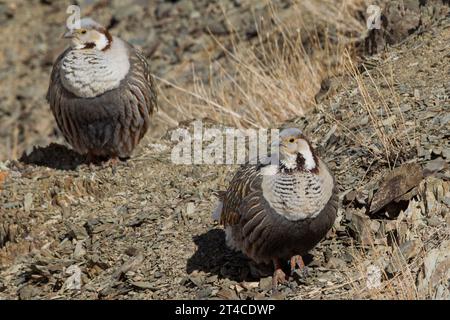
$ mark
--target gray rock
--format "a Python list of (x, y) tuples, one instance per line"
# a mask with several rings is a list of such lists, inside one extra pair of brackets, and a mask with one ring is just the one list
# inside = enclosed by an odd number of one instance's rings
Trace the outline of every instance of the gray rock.
[(86, 253), (86, 251), (83, 246), (84, 246), (84, 241), (78, 241), (75, 247), (73, 255), (74, 259), (78, 260), (82, 258)]
[(442, 153), (443, 157), (447, 159), (447, 161), (450, 161), (450, 148), (444, 148), (442, 151)]
[(260, 279), (259, 286), (260, 289), (264, 291), (268, 291), (272, 289), (272, 277), (267, 277)]
[(448, 168), (448, 164), (445, 160), (440, 157), (428, 162), (427, 162), (425, 166), (424, 167), (424, 173), (425, 175), (429, 175), (435, 173), (444, 169)]
[(18, 292), (19, 298), (21, 300), (30, 300), (37, 296), (39, 294), (39, 290), (33, 286), (29, 285), (26, 285), (21, 288), (20, 288)]
[(437, 227), (442, 224), (442, 221), (438, 216), (434, 215), (427, 219), (427, 221), (428, 225), (432, 227)]
[(351, 220), (348, 225), (350, 229), (354, 232), (358, 241), (364, 245), (372, 244), (373, 240), (373, 235), (371, 231), (371, 222), (369, 218), (365, 214), (354, 211), (351, 216)]
[(417, 256), (421, 249), (422, 249), (422, 245), (420, 241), (418, 240), (410, 240), (412, 241), (407, 241), (400, 246), (399, 249), (403, 257), (407, 260), (409, 260)]
[(197, 274), (198, 275), (191, 275), (189, 276), (189, 280), (195, 285), (200, 288), (202, 287), (204, 282), (205, 282), (205, 277), (201, 275)]
[(380, 184), (379, 190), (375, 193), (370, 206), (370, 213), (372, 214), (377, 212), (394, 200), (400, 197), (418, 185), (422, 181), (423, 177), (422, 168), (417, 164), (413, 163), (411, 164), (406, 164), (386, 174)]
[(423, 267), (423, 272), (418, 281), (418, 291), (425, 296), (435, 299), (450, 299), (450, 290), (448, 286), (450, 279), (450, 241), (448, 240), (440, 244), (439, 248), (434, 249), (427, 253), (424, 260)]
[(238, 300), (238, 297), (235, 291), (227, 288), (223, 288), (217, 293), (217, 297), (218, 297), (225, 300)]
[(67, 237), (68, 235), (69, 239), (83, 240), (89, 237), (87, 232), (85, 228), (81, 226), (75, 225), (71, 225), (68, 234), (67, 232)]
[(335, 257), (331, 257), (328, 262), (327, 264), (327, 268), (334, 269), (342, 270), (343, 269), (346, 267), (346, 262), (339, 258)]
[(130, 283), (135, 287), (139, 289), (146, 290), (150, 290), (154, 291), (155, 289), (154, 285), (152, 283), (144, 281), (135, 281)]

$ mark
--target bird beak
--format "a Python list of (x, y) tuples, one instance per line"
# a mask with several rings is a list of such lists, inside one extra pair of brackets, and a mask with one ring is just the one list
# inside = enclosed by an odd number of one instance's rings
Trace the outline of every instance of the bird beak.
[(272, 140), (271, 147), (271, 148), (275, 148), (280, 146), (281, 142), (278, 140), (274, 140), (273, 142)]
[(64, 39), (68, 39), (73, 38), (73, 35), (71, 31), (69, 31), (65, 33), (62, 35), (63, 40)]
[(281, 140), (276, 140), (271, 143), (271, 150), (279, 150), (285, 148), (285, 146)]
[(71, 30), (67, 31), (67, 32), (63, 34), (62, 38), (66, 39), (70, 39), (74, 38), (77, 32), (75, 31), (77, 30)]

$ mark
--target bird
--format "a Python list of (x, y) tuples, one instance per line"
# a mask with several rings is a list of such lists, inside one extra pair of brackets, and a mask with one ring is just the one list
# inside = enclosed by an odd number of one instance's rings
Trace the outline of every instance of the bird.
[(62, 134), (75, 151), (85, 156), (88, 163), (102, 158), (115, 163), (120, 159), (128, 159), (149, 128), (151, 117), (158, 108), (156, 87), (148, 62), (142, 53), (127, 42), (111, 34), (105, 27), (90, 18), (82, 18), (78, 28), (69, 28), (63, 37), (70, 40), (70, 45), (55, 61), (51, 74), (47, 97), (53, 115)]
[(256, 164), (246, 163), (239, 168), (231, 180), (227, 189), (218, 193), (219, 201), (212, 218), (224, 226), (227, 246), (233, 250), (240, 251), (259, 264), (273, 264), (275, 269), (272, 279), (273, 290), (277, 290), (278, 284), (287, 282), (286, 275), (283, 269), (283, 262), (290, 264), (291, 276), (297, 269), (305, 271), (305, 265), (302, 257), (322, 240), (332, 227), (336, 218), (338, 206), (337, 185), (333, 175), (326, 165), (317, 155), (310, 142), (299, 128), (288, 128), (281, 131), (278, 138), (273, 144), (276, 148), (268, 158), (256, 162)]

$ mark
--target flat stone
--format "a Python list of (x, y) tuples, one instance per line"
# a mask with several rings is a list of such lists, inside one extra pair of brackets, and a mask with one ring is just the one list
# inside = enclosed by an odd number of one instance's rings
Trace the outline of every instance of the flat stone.
[(260, 289), (266, 291), (268, 291), (272, 289), (272, 277), (267, 277), (260, 279), (259, 286)]
[(25, 286), (20, 289), (19, 289), (18, 293), (20, 300), (29, 300), (38, 295), (38, 289), (30, 285), (25, 285)]
[(416, 186), (422, 181), (423, 177), (422, 169), (420, 165), (415, 163), (403, 165), (400, 167), (385, 175), (382, 180), (378, 190), (374, 195), (373, 199), (370, 206), (370, 213), (372, 214), (379, 211), (392, 201), (406, 193)]
[(442, 170), (448, 168), (448, 164), (445, 160), (440, 157), (426, 163), (426, 164), (424, 167), (424, 174), (428, 175)]
[(227, 288), (222, 288), (217, 294), (218, 297), (227, 300), (238, 300), (238, 297), (235, 291)]
[(415, 257), (420, 251), (422, 247), (421, 243), (417, 240), (410, 240), (412, 241), (407, 241), (405, 242), (399, 247), (400, 251), (404, 258), (408, 260)]
[(145, 290), (154, 290), (154, 285), (152, 283), (143, 281), (134, 281), (136, 282), (131, 282), (132, 285), (137, 288)]
[(87, 232), (85, 228), (81, 226), (76, 225), (72, 225), (71, 224), (70, 229), (67, 235), (70, 239), (83, 240), (89, 237)]
[(331, 257), (328, 262), (327, 265), (328, 268), (333, 269), (342, 269), (346, 267), (346, 262), (339, 258), (333, 257)]

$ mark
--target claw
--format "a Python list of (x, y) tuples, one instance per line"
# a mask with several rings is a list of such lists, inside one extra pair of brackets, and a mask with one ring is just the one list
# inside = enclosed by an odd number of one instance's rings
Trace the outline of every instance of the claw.
[(291, 275), (293, 274), (297, 266), (298, 266), (299, 270), (301, 270), (305, 268), (305, 265), (301, 256), (297, 255), (298, 256), (294, 256), (290, 259)]
[(300, 255), (296, 255), (298, 256), (293, 256), (290, 261), (291, 273), (291, 277), (296, 271), (297, 266), (298, 268), (297, 272), (303, 276), (307, 276), (308, 270), (308, 268), (306, 267), (302, 258)]
[(88, 154), (87, 152), (85, 159), (85, 163), (88, 165), (92, 165), (97, 161), (97, 157), (93, 154), (89, 152)]
[(85, 162), (89, 167), (92, 170), (96, 169), (97, 165), (102, 165), (100, 166), (104, 168), (111, 167), (112, 169), (113, 174), (115, 174), (117, 169), (117, 165), (119, 164), (120, 160), (117, 156), (112, 157), (108, 160), (104, 162), (101, 158), (91, 153), (88, 153), (85, 158)]
[(283, 271), (280, 264), (279, 260), (275, 260), (273, 261), (275, 270), (273, 275), (272, 282), (272, 286), (273, 292), (277, 292), (278, 290), (278, 284), (284, 284), (287, 282), (286, 275)]
[(104, 167), (111, 167), (112, 171), (112, 174), (115, 175), (117, 171), (117, 167), (120, 161), (118, 157), (113, 157), (107, 161), (104, 165)]

